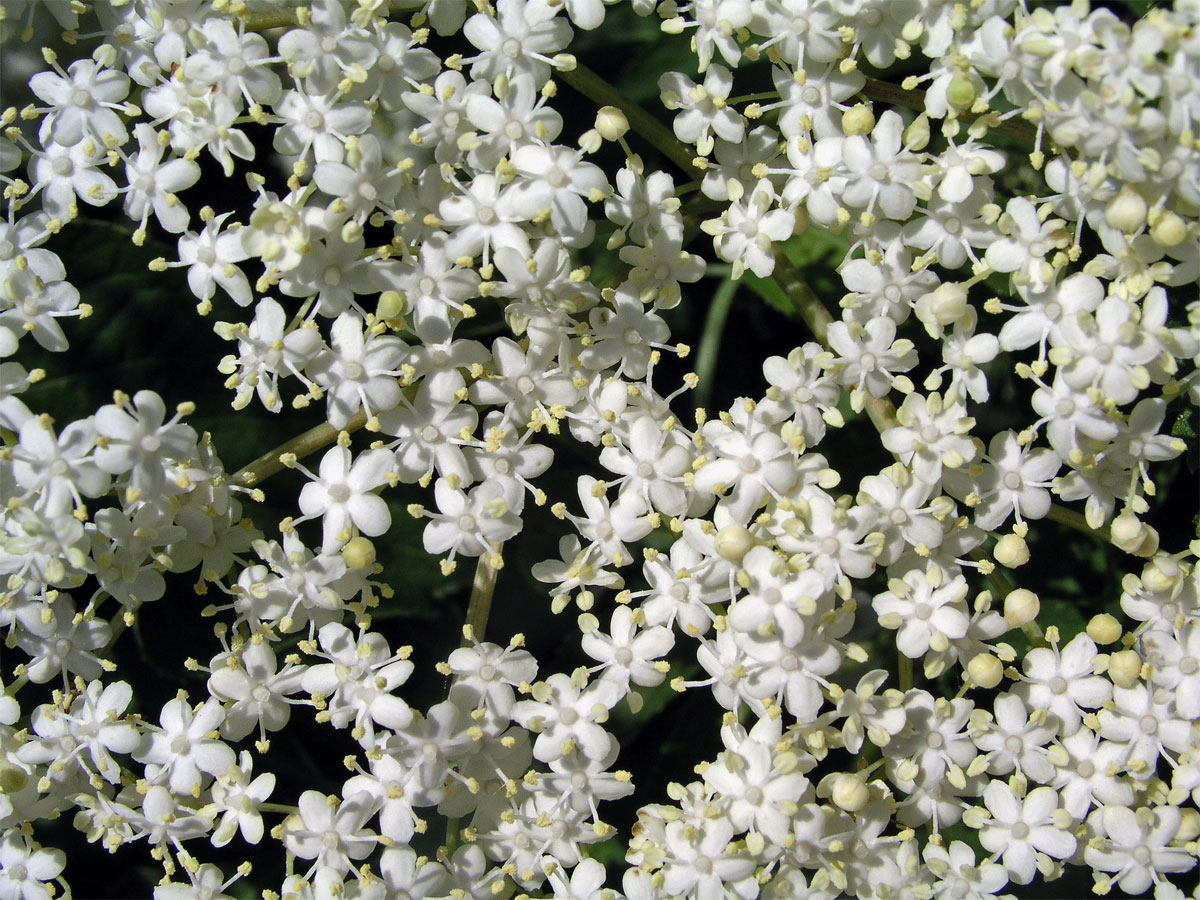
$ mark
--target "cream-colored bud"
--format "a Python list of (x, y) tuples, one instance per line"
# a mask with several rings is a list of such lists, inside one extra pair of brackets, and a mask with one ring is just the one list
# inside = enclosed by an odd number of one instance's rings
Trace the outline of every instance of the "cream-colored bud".
[(595, 122), (596, 129), (605, 141), (616, 141), (625, 135), (630, 127), (626, 116), (619, 108), (612, 106), (604, 106), (598, 110)]
[(23, 790), (28, 782), (28, 775), (22, 768), (4, 763), (0, 768), (0, 794), (10, 795), (18, 793)]
[(958, 110), (965, 110), (971, 107), (977, 95), (976, 87), (969, 77), (960, 74), (953, 76), (947, 88), (946, 99), (951, 106)]
[(1016, 568), (1028, 562), (1030, 557), (1030, 553), (1027, 543), (1022, 537), (1012, 533), (1004, 535), (997, 543), (993, 555), (997, 562), (1008, 568)]
[(1103, 645), (1113, 644), (1120, 639), (1123, 630), (1118, 620), (1110, 614), (1102, 613), (1092, 617), (1086, 628), (1087, 635), (1098, 644)]
[(952, 325), (962, 319), (968, 308), (967, 290), (958, 283), (949, 282), (941, 284), (933, 291), (921, 297), (918, 302), (916, 311), (923, 322), (931, 320), (938, 325), (944, 327)]
[(1108, 674), (1115, 685), (1124, 688), (1133, 687), (1139, 680), (1143, 661), (1134, 650), (1125, 650), (1112, 653), (1109, 658)]
[(754, 544), (754, 538), (748, 529), (741, 525), (733, 524), (720, 529), (715, 538), (714, 544), (716, 552), (723, 558), (730, 562), (739, 563)]
[(1163, 247), (1173, 247), (1182, 242), (1187, 236), (1186, 224), (1178, 215), (1172, 212), (1166, 212), (1150, 227), (1150, 235), (1154, 242)]
[(1154, 529), (1142, 522), (1131, 512), (1126, 511), (1113, 519), (1110, 528), (1110, 539), (1115, 546), (1133, 555), (1145, 557), (1151, 556), (1158, 550), (1158, 534)]
[(1159, 556), (1148, 563), (1143, 570), (1141, 577), (1143, 585), (1149, 590), (1156, 593), (1164, 593), (1173, 589), (1180, 579), (1182, 572), (1176, 560), (1168, 556)]
[(835, 805), (847, 812), (856, 812), (862, 810), (870, 800), (870, 789), (861, 776), (843, 773), (836, 776), (833, 781), (830, 798)]
[(975, 655), (968, 664), (966, 670), (967, 677), (972, 684), (982, 688), (988, 689), (996, 687), (1002, 679), (1004, 667), (1002, 662), (996, 657), (989, 653), (984, 652)]
[(1200, 812), (1192, 808), (1181, 809), (1181, 820), (1179, 829), (1175, 837), (1175, 841), (1184, 843), (1191, 842), (1200, 836)]
[(845, 135), (860, 135), (869, 133), (874, 127), (876, 120), (870, 108), (861, 104), (853, 107), (843, 114), (842, 127)]
[(1148, 206), (1142, 195), (1129, 185), (1125, 185), (1116, 196), (1108, 204), (1105, 210), (1105, 217), (1107, 224), (1120, 231), (1130, 234), (1135, 233), (1145, 225), (1148, 211)]
[(377, 316), (385, 321), (398, 319), (403, 316), (407, 309), (407, 303), (404, 294), (395, 290), (388, 290), (381, 293), (377, 306)]
[(1018, 627), (1035, 621), (1040, 611), (1040, 601), (1037, 595), (1028, 589), (1019, 588), (1010, 592), (1004, 599), (1004, 618), (1011, 627)]
[(342, 549), (341, 553), (348, 568), (357, 571), (363, 571), (374, 565), (376, 558), (376, 551), (372, 541), (362, 536), (355, 536)]

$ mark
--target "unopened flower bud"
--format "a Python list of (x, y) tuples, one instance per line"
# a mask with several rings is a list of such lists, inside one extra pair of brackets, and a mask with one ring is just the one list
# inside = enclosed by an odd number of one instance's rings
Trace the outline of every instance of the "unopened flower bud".
[(1120, 639), (1123, 630), (1118, 620), (1110, 614), (1102, 613), (1092, 617), (1086, 628), (1087, 635), (1098, 644), (1103, 645), (1113, 644)]
[(28, 775), (21, 767), (5, 764), (0, 766), (0, 794), (6, 795), (19, 793), (26, 785), (28, 781)]
[(1132, 650), (1117, 651), (1109, 656), (1108, 674), (1115, 685), (1124, 688), (1131, 688), (1138, 682), (1143, 662), (1136, 652)]
[(875, 118), (871, 110), (864, 105), (860, 104), (846, 111), (843, 116), (842, 125), (843, 131), (847, 136), (867, 134), (874, 128)]
[(362, 536), (355, 536), (342, 549), (341, 554), (348, 568), (357, 571), (367, 570), (374, 565), (376, 558), (376, 550), (371, 541)]
[(870, 790), (862, 777), (845, 773), (835, 776), (831, 790), (830, 798), (835, 805), (847, 812), (856, 812), (862, 810), (870, 800)]
[(1154, 529), (1142, 522), (1132, 512), (1125, 512), (1113, 519), (1110, 528), (1110, 539), (1115, 546), (1133, 555), (1145, 557), (1151, 556), (1158, 550), (1158, 534)]
[(1172, 590), (1180, 580), (1182, 572), (1176, 560), (1168, 556), (1159, 556), (1148, 563), (1143, 570), (1141, 580), (1144, 586), (1150, 591), (1157, 593), (1164, 593)]
[(619, 108), (612, 106), (604, 106), (598, 110), (595, 122), (595, 127), (603, 139), (607, 141), (616, 141), (625, 135), (628, 131), (630, 126), (625, 115)]
[(1145, 225), (1148, 211), (1147, 203), (1140, 193), (1127, 184), (1108, 204), (1105, 210), (1105, 217), (1107, 224), (1120, 231), (1129, 234), (1135, 233)]
[(1031, 591), (1023, 588), (1018, 588), (1009, 593), (1004, 599), (1004, 618), (1011, 627), (1018, 627), (1035, 621), (1040, 611), (1040, 601), (1037, 595)]
[(984, 652), (975, 655), (968, 663), (966, 673), (970, 682), (979, 687), (987, 689), (996, 687), (1000, 682), (1003, 676), (1003, 664), (998, 658), (989, 653)]
[(753, 536), (747, 528), (741, 525), (733, 524), (725, 527), (718, 531), (714, 542), (715, 550), (721, 557), (730, 562), (739, 563), (754, 544)]
[(385, 321), (398, 319), (403, 316), (407, 308), (406, 298), (401, 292), (394, 290), (387, 290), (380, 294), (376, 313), (379, 318)]
[(1186, 225), (1180, 217), (1172, 212), (1166, 212), (1157, 219), (1150, 229), (1150, 235), (1154, 242), (1163, 247), (1174, 247), (1183, 241), (1187, 235)]
[(1012, 533), (1004, 535), (997, 543), (993, 555), (997, 562), (1008, 568), (1016, 568), (1028, 562), (1030, 557), (1028, 546), (1024, 539), (1017, 535)]
[(960, 74), (953, 76), (946, 90), (946, 101), (957, 110), (965, 110), (971, 107), (977, 95), (976, 87), (969, 77)]
[(1200, 812), (1192, 808), (1181, 809), (1181, 820), (1179, 829), (1175, 837), (1175, 841), (1185, 843), (1195, 840), (1200, 834)]

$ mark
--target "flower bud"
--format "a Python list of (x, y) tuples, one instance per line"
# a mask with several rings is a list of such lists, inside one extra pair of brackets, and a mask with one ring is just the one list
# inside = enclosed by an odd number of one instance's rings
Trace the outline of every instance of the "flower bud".
[(1150, 591), (1156, 593), (1165, 593), (1174, 589), (1180, 579), (1182, 572), (1176, 560), (1168, 556), (1159, 556), (1148, 563), (1143, 570), (1141, 580), (1144, 586)]
[(714, 543), (715, 550), (721, 557), (730, 562), (739, 563), (754, 544), (753, 536), (747, 528), (741, 525), (733, 524), (723, 528), (717, 533)]
[(1110, 539), (1114, 545), (1130, 554), (1145, 557), (1151, 556), (1158, 550), (1158, 534), (1154, 529), (1142, 522), (1132, 512), (1124, 512), (1112, 521), (1110, 528)]
[(843, 116), (842, 125), (843, 132), (848, 136), (867, 134), (874, 128), (875, 118), (871, 110), (864, 105), (860, 104), (846, 111)]
[(376, 313), (379, 318), (385, 321), (398, 319), (403, 316), (407, 309), (407, 303), (404, 294), (395, 290), (387, 290), (380, 294)]
[(355, 536), (341, 550), (342, 556), (348, 568), (355, 571), (363, 571), (374, 565), (376, 558), (376, 551), (371, 541), (361, 536)]
[(603, 139), (607, 141), (616, 141), (625, 135), (628, 131), (630, 126), (625, 115), (619, 108), (612, 106), (604, 106), (598, 110), (595, 122), (595, 127)]
[(1009, 593), (1004, 599), (1004, 618), (1011, 627), (1018, 627), (1035, 621), (1040, 611), (1040, 601), (1037, 595), (1031, 591), (1023, 588), (1018, 588)]
[(1117, 195), (1108, 204), (1105, 211), (1105, 218), (1108, 225), (1124, 233), (1131, 234), (1138, 231), (1146, 223), (1148, 207), (1144, 198), (1131, 186), (1125, 185)]
[(28, 781), (28, 775), (21, 767), (5, 764), (0, 766), (0, 795), (15, 794), (23, 790)]
[(1179, 216), (1172, 212), (1167, 212), (1160, 216), (1150, 229), (1150, 235), (1154, 242), (1163, 247), (1175, 247), (1187, 237), (1187, 231), (1186, 224)]
[(1015, 534), (1005, 534), (997, 543), (993, 553), (994, 557), (998, 563), (1008, 568), (1016, 568), (1028, 562), (1030, 557), (1028, 546), (1024, 539)]
[(981, 652), (973, 657), (967, 665), (966, 672), (969, 681), (976, 686), (987, 689), (996, 687), (1000, 682), (1003, 676), (1003, 664), (998, 658), (989, 653)]
[(1200, 812), (1192, 808), (1181, 809), (1181, 820), (1179, 829), (1175, 837), (1175, 841), (1185, 843), (1195, 840), (1200, 834)]
[(836, 776), (831, 789), (830, 798), (835, 805), (847, 812), (857, 812), (863, 809), (870, 800), (870, 790), (862, 777), (844, 773)]
[(1113, 644), (1121, 638), (1122, 628), (1118, 620), (1110, 614), (1102, 613), (1092, 617), (1086, 628), (1087, 635), (1098, 644), (1103, 645)]
[(952, 77), (946, 92), (946, 99), (950, 106), (958, 110), (965, 110), (970, 108), (974, 102), (977, 95), (976, 88), (968, 76), (960, 74)]
[(1131, 688), (1139, 681), (1142, 664), (1142, 660), (1134, 650), (1125, 650), (1112, 653), (1109, 658), (1108, 674), (1115, 685), (1124, 688)]

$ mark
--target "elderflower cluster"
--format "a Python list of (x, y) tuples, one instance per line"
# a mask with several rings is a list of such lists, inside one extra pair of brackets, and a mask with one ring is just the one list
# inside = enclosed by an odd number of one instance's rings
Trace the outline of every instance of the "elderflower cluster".
[[(1096, 888), (1178, 900), (1196, 865), (1200, 820), (1200, 542), (1151, 527), (1157, 473), (1188, 448), (1170, 422), (1200, 405), (1200, 3), (1180, 0), (1129, 25), (1109, 9), (1003, 0), (631, 0), (311, 0), (75, 0), (45, 3), (79, 53), (66, 61), (47, 48), (29, 106), (1, 114), (0, 333), (0, 622), (6, 633), (0, 713), (0, 896), (39, 900), (67, 890), (65, 853), (38, 843), (44, 820), (65, 816), (81, 834), (127, 860), (143, 841), (164, 872), (155, 899), (225, 898), (241, 878), (268, 898), (841, 898), (989, 898), (1084, 867)], [(53, 241), (93, 207), (174, 249), (149, 267), (178, 270), (230, 351), (218, 368), (237, 411), (324, 410), (325, 438), (238, 473), (158, 394), (144, 389), (66, 424), (30, 407), (46, 372), (20, 362), (24, 347), (67, 352), (74, 318), (91, 315)], [(487, 600), (513, 542), (542, 506), (560, 523), (559, 556), (533, 565), (547, 616), (573, 609), (582, 666), (556, 672), (513, 635), (490, 642), (477, 621), (445, 661), (388, 642), (372, 619), (396, 600), (403, 576), (375, 563), (403, 490), (443, 573), (476, 566), (471, 608)], [(682, 413), (697, 375), (665, 387), (658, 366), (690, 354), (666, 323), (718, 271), (775, 287), (795, 308), (795, 350), (761, 360), (762, 390), (719, 411)], [(189, 573), (217, 623), (204, 693), (145, 709), (111, 652), (146, 604), (170, 604), (197, 626), (201, 614), (167, 589), (170, 573)], [(660, 690), (707, 693), (722, 710), (719, 755), (665, 786), (633, 783), (609, 717)], [(1040, 521), (1070, 524), (1121, 557), (1127, 574), (1081, 633), (1063, 636), (1019, 578)], [(572, 54), (573, 40), (633, 11), (694, 52), (692, 71), (644, 73), (661, 101), (649, 112), (628, 101)], [(347, 775), (284, 797), (267, 756), (298, 716), (314, 717), (348, 748)], [(842, 297), (816, 295), (789, 252), (823, 232), (843, 237)], [(304, 476), (292, 513), (267, 534), (248, 517), (277, 467)], [(266, 885), (248, 863), (222, 871), (213, 848), (270, 846), (285, 877)], [(541, 478), (571, 445), (590, 462), (571, 496), (550, 496)], [(434, 669), (449, 680), (444, 701), (416, 709), (404, 698), (410, 677)], [(487, 344), (463, 335), (465, 322), (492, 317), (505, 332)], [(875, 452), (874, 473), (846, 483), (841, 460)], [(606, 820), (606, 801), (640, 799), (636, 823)], [(878, 446), (840, 444), (839, 433), (870, 421)], [(623, 841), (622, 871), (592, 858), (597, 844)]]

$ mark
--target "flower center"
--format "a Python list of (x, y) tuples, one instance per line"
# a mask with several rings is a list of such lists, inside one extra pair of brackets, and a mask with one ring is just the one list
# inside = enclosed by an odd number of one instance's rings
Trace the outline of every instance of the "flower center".
[(1190, 676), (1196, 673), (1200, 668), (1200, 664), (1194, 657), (1184, 657), (1180, 662), (1178, 667), (1181, 674)]
[(913, 614), (915, 618), (924, 621), (928, 620), (932, 614), (932, 607), (927, 602), (918, 602), (913, 609)]
[(1139, 727), (1142, 732), (1147, 735), (1152, 735), (1157, 733), (1159, 723), (1156, 717), (1148, 714), (1141, 717), (1139, 721)]
[(1024, 840), (1029, 836), (1030, 830), (1030, 826), (1023, 822), (1018, 822), (1013, 825), (1011, 829), (1011, 833), (1014, 839), (1019, 840)]
[(433, 424), (427, 424), (420, 429), (420, 436), (423, 441), (427, 443), (434, 443), (438, 441), (442, 434), (438, 430)]
[(937, 441), (940, 437), (940, 430), (934, 424), (925, 424), (920, 430), (920, 436), (923, 442), (927, 444), (931, 444)]
[(329, 499), (335, 503), (344, 503), (351, 497), (351, 492), (348, 486), (344, 484), (334, 484), (328, 489)]
[(475, 517), (469, 514), (465, 514), (460, 516), (457, 523), (460, 531), (465, 532), (472, 532), (476, 530), (477, 524)]
[(1066, 679), (1060, 675), (1053, 676), (1049, 683), (1049, 687), (1052, 692), (1059, 695), (1064, 694), (1068, 688), (1068, 683)]
[(579, 721), (579, 713), (573, 708), (568, 707), (560, 710), (559, 719), (560, 723), (569, 726), (573, 725)]
[(633, 662), (633, 653), (631, 649), (627, 647), (618, 647), (614, 653), (614, 659), (619, 666), (627, 667)]
[(510, 58), (514, 59), (521, 55), (521, 43), (515, 38), (510, 37), (506, 39), (501, 43), (500, 48), (501, 52)]
[(344, 369), (344, 375), (348, 380), (358, 381), (362, 380), (365, 373), (363, 366), (360, 363), (351, 361), (345, 364)]
[(1022, 479), (1019, 473), (1015, 472), (1007, 472), (1002, 478), (1004, 486), (1010, 490), (1016, 491), (1021, 489), (1023, 485)]

